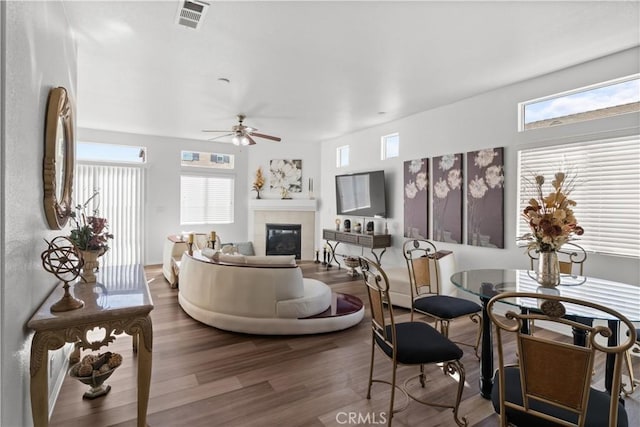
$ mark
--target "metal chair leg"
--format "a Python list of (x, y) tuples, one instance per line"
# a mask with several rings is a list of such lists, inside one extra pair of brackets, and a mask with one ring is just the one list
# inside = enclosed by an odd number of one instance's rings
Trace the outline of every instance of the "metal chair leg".
[(630, 351), (625, 351), (625, 362), (629, 375), (629, 382), (630, 380), (629, 388), (627, 388), (627, 385), (623, 383), (622, 388), (623, 393), (627, 396), (631, 395), (640, 384), (639, 380), (636, 380), (633, 373), (633, 369)]
[(479, 353), (480, 345), (482, 334), (482, 324), (483, 320), (481, 315), (477, 313), (473, 313), (475, 314), (470, 315), (470, 319), (475, 323), (478, 325), (478, 329), (477, 334), (475, 346), (473, 346), (475, 353), (477, 359), (480, 360), (481, 358)]

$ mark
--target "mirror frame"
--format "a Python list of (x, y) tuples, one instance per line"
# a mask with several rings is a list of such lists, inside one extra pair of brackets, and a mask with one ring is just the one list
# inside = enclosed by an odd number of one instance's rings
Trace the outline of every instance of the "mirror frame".
[[(54, 230), (63, 228), (66, 224), (72, 211), (72, 190), (75, 161), (75, 145), (73, 113), (71, 103), (65, 88), (61, 87), (51, 88), (49, 93), (45, 123), (45, 152), (43, 166), (44, 198), (44, 210), (49, 227)], [(59, 140), (64, 144), (64, 164), (62, 184), (62, 192), (57, 188), (56, 171), (56, 154)], [(61, 120), (62, 126), (58, 126)], [(61, 193), (60, 200), (57, 199)]]

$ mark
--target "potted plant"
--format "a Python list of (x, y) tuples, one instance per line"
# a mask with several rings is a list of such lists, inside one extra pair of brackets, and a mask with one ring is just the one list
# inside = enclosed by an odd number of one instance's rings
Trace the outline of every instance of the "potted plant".
[(113, 234), (109, 233), (108, 228), (108, 222), (106, 218), (98, 216), (98, 208), (94, 209), (93, 215), (88, 216), (85, 212), (88, 205), (100, 192), (94, 190), (94, 193), (84, 204), (76, 206), (76, 211), (70, 214), (72, 220), (75, 226), (72, 229), (69, 238), (81, 253), (83, 263), (81, 276), (85, 282), (96, 282), (95, 271), (98, 266), (98, 257), (102, 256), (109, 249), (108, 240), (113, 238)]
[(529, 182), (535, 192), (535, 197), (531, 198), (527, 207), (522, 211), (522, 216), (526, 221), (531, 231), (519, 238), (528, 242), (527, 249), (534, 249), (539, 253), (538, 280), (543, 286), (554, 286), (558, 284), (560, 277), (558, 260), (556, 251), (565, 243), (584, 233), (584, 229), (578, 225), (572, 208), (577, 203), (568, 197), (573, 189), (575, 182), (575, 176), (568, 177), (565, 172), (556, 172), (551, 183), (551, 191), (546, 194), (544, 189), (545, 179), (543, 175), (535, 175), (534, 180)]
[(263, 175), (262, 169), (263, 168), (259, 167), (258, 168), (255, 175), (255, 179), (252, 188), (253, 191), (256, 191), (257, 194), (256, 199), (261, 199), (260, 193), (265, 183), (265, 179)]

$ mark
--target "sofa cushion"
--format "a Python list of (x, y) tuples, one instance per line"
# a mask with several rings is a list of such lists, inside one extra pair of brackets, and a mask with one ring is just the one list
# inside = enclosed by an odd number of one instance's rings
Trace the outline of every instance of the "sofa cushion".
[(271, 255), (267, 256), (245, 256), (245, 263), (249, 265), (296, 265), (295, 256), (293, 255)]
[(300, 298), (289, 299), (277, 301), (276, 306), (277, 316), (280, 318), (301, 318), (313, 316), (323, 312), (331, 306), (331, 290), (329, 286), (324, 283), (314, 279), (303, 278), (304, 292), (304, 296)]
[(204, 256), (217, 262), (220, 262), (232, 264), (253, 265), (293, 266), (297, 265), (294, 255), (284, 255), (262, 256), (247, 256), (237, 253), (232, 254), (228, 253), (217, 252), (213, 253), (211, 249), (201, 251)]
[(240, 254), (227, 254), (219, 252), (216, 252), (212, 258), (214, 261), (227, 263), (234, 264), (246, 264), (245, 256)]
[(220, 247), (223, 252), (226, 253), (228, 252), (237, 253), (244, 255), (251, 255), (249, 256), (255, 255), (254, 248), (252, 242), (248, 241), (249, 242), (222, 243)]

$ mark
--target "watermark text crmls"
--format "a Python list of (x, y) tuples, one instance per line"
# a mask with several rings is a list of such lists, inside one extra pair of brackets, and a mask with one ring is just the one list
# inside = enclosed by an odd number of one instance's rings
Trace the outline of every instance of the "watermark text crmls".
[(353, 412), (338, 412), (336, 415), (336, 420), (338, 424), (347, 425), (383, 425), (387, 423), (387, 416), (385, 412), (369, 412), (365, 413), (352, 411)]

